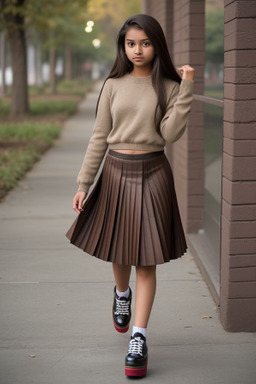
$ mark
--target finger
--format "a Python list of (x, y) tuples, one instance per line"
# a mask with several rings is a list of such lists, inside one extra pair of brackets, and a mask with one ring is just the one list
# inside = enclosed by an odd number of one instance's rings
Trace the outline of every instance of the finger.
[(83, 211), (83, 198), (80, 198), (78, 204), (78, 209), (80, 212)]
[(73, 211), (74, 209), (76, 213), (80, 213), (79, 209), (78, 208), (78, 201), (77, 200), (73, 200)]

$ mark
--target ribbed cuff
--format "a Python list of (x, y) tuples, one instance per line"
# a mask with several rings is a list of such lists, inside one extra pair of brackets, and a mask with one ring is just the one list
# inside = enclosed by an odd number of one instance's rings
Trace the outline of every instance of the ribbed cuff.
[(193, 80), (183, 79), (180, 84), (180, 93), (191, 93), (192, 95), (193, 91), (194, 82)]
[(87, 185), (83, 184), (79, 184), (78, 191), (78, 192), (81, 191), (88, 193), (90, 187)]

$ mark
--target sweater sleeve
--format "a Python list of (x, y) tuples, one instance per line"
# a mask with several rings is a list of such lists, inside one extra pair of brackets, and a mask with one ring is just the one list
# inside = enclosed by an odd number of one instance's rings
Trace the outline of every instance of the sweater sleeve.
[(77, 178), (77, 182), (79, 186), (78, 191), (88, 192), (89, 188), (93, 183), (108, 146), (107, 142), (107, 138), (111, 130), (112, 126), (112, 120), (110, 106), (110, 90), (109, 81), (107, 81), (104, 86), (101, 95), (100, 99), (95, 123), (92, 135), (90, 139), (84, 159), (79, 173)]
[(183, 134), (185, 130), (187, 122), (188, 115), (190, 111), (191, 105), (193, 98), (193, 80), (182, 79), (180, 86), (177, 82), (169, 99), (166, 113), (162, 120), (160, 124), (160, 131), (162, 136), (166, 142), (174, 142), (178, 140)]

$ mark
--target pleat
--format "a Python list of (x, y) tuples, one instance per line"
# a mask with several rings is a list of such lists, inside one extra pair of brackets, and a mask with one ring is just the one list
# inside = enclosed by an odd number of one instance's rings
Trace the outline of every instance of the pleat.
[(141, 214), (142, 184), (137, 179), (136, 174), (141, 173), (140, 166), (137, 162), (132, 162), (123, 160), (123, 167), (120, 186), (119, 196), (119, 200), (116, 213), (115, 224), (115, 229), (113, 233), (111, 248), (110, 261), (124, 265), (137, 265), (138, 261), (139, 251), (140, 228)]
[(99, 211), (98, 216), (103, 218), (102, 222), (99, 222), (99, 226), (100, 234), (98, 237), (98, 242), (95, 253), (96, 256), (102, 258), (103, 260), (110, 261), (109, 256), (110, 253), (113, 234), (115, 232), (116, 216), (117, 209), (119, 197), (120, 184), (122, 169), (121, 163), (113, 164), (113, 160), (110, 156), (107, 160), (107, 162), (103, 176), (104, 180), (102, 184), (102, 200), (103, 202)]
[(105, 162), (102, 173), (95, 187), (84, 204), (84, 210), (78, 217), (67, 232), (67, 236), (73, 244), (82, 249), (87, 253), (105, 261), (108, 261), (123, 265), (139, 265), (144, 266), (161, 264), (182, 256), (186, 251), (186, 241), (180, 217), (171, 168), (164, 154), (150, 159), (133, 160), (125, 158), (119, 158), (108, 155)]

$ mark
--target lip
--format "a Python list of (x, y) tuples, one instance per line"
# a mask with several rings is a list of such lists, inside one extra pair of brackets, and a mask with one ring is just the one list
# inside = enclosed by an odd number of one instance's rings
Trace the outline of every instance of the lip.
[(141, 57), (134, 57), (134, 60), (137, 61), (142, 61), (144, 59)]

